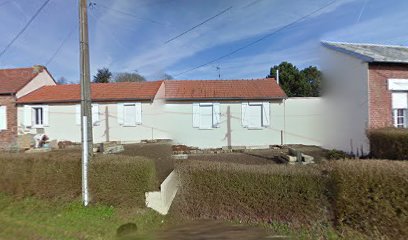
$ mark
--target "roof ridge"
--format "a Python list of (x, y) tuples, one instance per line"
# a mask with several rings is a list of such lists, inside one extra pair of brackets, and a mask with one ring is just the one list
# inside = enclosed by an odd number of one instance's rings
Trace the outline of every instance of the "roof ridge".
[(398, 47), (407, 48), (408, 50), (408, 46), (402, 45), (397, 45), (393, 44), (387, 45), (387, 44), (369, 43), (353, 43), (349, 42), (333, 41), (326, 41), (322, 40), (321, 42), (324, 44), (337, 44), (354, 45), (361, 45), (371, 46), (388, 47)]
[(253, 79), (194, 79), (196, 80), (190, 79), (186, 79), (168, 80), (163, 80), (166, 82), (182, 82), (203, 81), (255, 81), (264, 80), (275, 79), (273, 78), (257, 78)]

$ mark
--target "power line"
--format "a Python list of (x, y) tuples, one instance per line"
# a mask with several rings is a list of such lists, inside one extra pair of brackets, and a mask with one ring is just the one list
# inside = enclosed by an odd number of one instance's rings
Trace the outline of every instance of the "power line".
[(119, 13), (123, 15), (129, 16), (137, 19), (150, 22), (155, 24), (164, 25), (164, 23), (160, 22), (157, 21), (149, 18), (141, 17), (140, 17), (136, 15), (122, 10), (111, 8), (105, 5), (98, 3), (91, 2), (92, 6), (99, 6), (108, 10), (110, 10)]
[(359, 23), (363, 13), (366, 7), (366, 5), (367, 5), (369, 0), (365, 0), (364, 5), (362, 7), (362, 9), (361, 9), (356, 23)]
[(213, 16), (196, 25), (189, 29), (174, 37), (166, 41), (164, 44), (166, 44), (178, 38), (195, 29), (202, 25), (225, 13), (231, 9), (232, 9), (232, 6), (231, 6), (227, 8)]
[(234, 50), (226, 54), (216, 58), (208, 62), (195, 67), (179, 73), (174, 75), (176, 77), (192, 71), (203, 67), (213, 63), (230, 56), (240, 51), (258, 43), (274, 35), (279, 32), (296, 24), (304, 20), (318, 12), (334, 4), (338, 0), (333, 0), (327, 4), (303, 16), (290, 23), (285, 25), (266, 35), (256, 40)]
[(58, 54), (63, 47), (67, 41), (69, 39), (76, 29), (76, 25), (74, 28), (70, 30), (70, 31), (67, 35), (63, 40), (59, 46), (53, 54), (48, 60), (45, 65), (46, 66), (48, 66), (54, 59)]
[(0, 59), (4, 54), (14, 43), (25, 31), (35, 19), (39, 14), (45, 7), (50, 1), (51, 0), (46, 0), (41, 6), (30, 19), (26, 24), (20, 31), (12, 40), (2, 51), (0, 54)]

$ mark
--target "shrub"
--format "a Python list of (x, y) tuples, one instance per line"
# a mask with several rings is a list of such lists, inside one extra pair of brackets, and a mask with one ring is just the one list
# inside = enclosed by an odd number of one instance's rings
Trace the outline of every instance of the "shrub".
[(332, 176), (334, 187), (334, 209), (336, 213), (336, 221), (341, 226), (347, 226), (373, 236), (380, 235), (390, 237), (393, 239), (408, 239), (408, 180), (408, 163), (404, 162), (373, 160), (363, 160), (361, 161), (343, 161), (335, 163), (332, 172)]
[[(1, 154), (0, 159), (0, 191), (18, 197), (27, 197), (31, 196), (45, 199), (69, 201), (81, 197), (81, 163), (80, 154), (76, 153), (59, 151), (41, 154)], [(144, 196), (145, 192), (153, 189), (155, 184), (155, 171), (153, 162), (145, 158), (122, 156), (98, 156), (94, 158), (89, 167), (89, 180), (90, 194), (92, 202), (100, 202), (115, 205), (130, 204), (142, 207), (144, 206)]]
[(389, 159), (396, 160), (394, 159), (404, 160), (408, 159), (408, 129), (390, 128), (383, 129), (377, 129), (368, 131), (368, 137), (370, 142), (370, 146), (371, 152), (372, 157), (382, 159)]
[(131, 206), (135, 205), (140, 206), (145, 206), (145, 193), (155, 188), (156, 183), (156, 179), (154, 162), (148, 159), (139, 157), (119, 156), (112, 155), (114, 156), (101, 156), (93, 161), (89, 168), (89, 172), (91, 199), (94, 202), (101, 202), (113, 205), (122, 205)]
[(324, 195), (326, 180), (320, 173), (318, 169), (308, 166), (284, 166), (278, 165), (258, 166), (194, 161), (187, 164), (183, 164), (178, 168), (181, 178), (181, 187), (176, 208), (181, 214), (195, 218), (219, 218), (252, 222), (268, 222), (277, 221), (289, 223), (294, 225), (309, 224), (326, 220), (326, 209), (328, 204)]

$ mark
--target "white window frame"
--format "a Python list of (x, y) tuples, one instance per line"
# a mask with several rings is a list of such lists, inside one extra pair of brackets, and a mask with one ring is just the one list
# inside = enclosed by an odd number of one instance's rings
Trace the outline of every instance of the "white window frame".
[[(137, 108), (136, 103), (124, 103), (123, 106), (123, 126), (126, 127), (133, 127), (137, 126), (137, 117), (136, 115), (138, 114), (137, 112)], [(135, 120), (134, 123), (127, 122), (126, 119), (127, 119), (126, 112), (126, 107), (132, 107), (134, 108), (135, 116)]]
[[(266, 128), (271, 125), (270, 124), (270, 102), (243, 102), (241, 108), (241, 122), (243, 127), (248, 129), (249, 130), (260, 130)], [(248, 111), (250, 107), (260, 107), (261, 111), (260, 117), (261, 116), (260, 122), (260, 126), (259, 127), (255, 126), (249, 126)]]
[(392, 115), (393, 123), (394, 127), (399, 128), (407, 128), (408, 126), (407, 122), (408, 106), (408, 91), (404, 91), (398, 90), (400, 91), (392, 91), (391, 95), (392, 99)]
[[(118, 124), (123, 127), (135, 127), (138, 125), (142, 125), (142, 113), (143, 115), (142, 106), (142, 102), (126, 102), (124, 103), (118, 103), (117, 106), (117, 116)], [(132, 124), (125, 123), (125, 106), (131, 106), (134, 105), (135, 107), (136, 113), (135, 122), (136, 123)]]
[(7, 130), (7, 107), (5, 106), (0, 106), (0, 122), (1, 120), (0, 127), (0, 133), (3, 130)]
[[(200, 103), (193, 103), (193, 126), (194, 128), (198, 128), (200, 130), (212, 130), (220, 127), (221, 120), (221, 116), (220, 103), (207, 102), (204, 102)], [(202, 115), (202, 109), (205, 107), (211, 107), (212, 112), (211, 117), (211, 124), (207, 124), (210, 126), (208, 127), (203, 127), (203, 124), (201, 123)]]
[[(42, 106), (32, 106), (31, 111), (32, 109), (32, 124), (33, 128), (40, 128), (44, 127), (44, 107)], [(40, 118), (40, 123), (37, 122), (37, 113), (40, 112), (36, 110), (40, 110), (41, 114), (39, 118)]]
[[(393, 119), (394, 127), (399, 128), (407, 128), (408, 124), (407, 123), (407, 115), (408, 109), (404, 108), (399, 108), (401, 109), (393, 109)], [(401, 123), (397, 122), (401, 119), (402, 120)]]

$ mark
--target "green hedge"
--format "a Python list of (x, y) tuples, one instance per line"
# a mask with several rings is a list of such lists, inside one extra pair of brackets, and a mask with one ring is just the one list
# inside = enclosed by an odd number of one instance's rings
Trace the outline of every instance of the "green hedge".
[(325, 226), (331, 222), (341, 231), (349, 229), (360, 232), (375, 239), (408, 239), (408, 162), (380, 160), (345, 160), (329, 162), (325, 164), (310, 166), (285, 166), (279, 165), (253, 166), (234, 164), (193, 161), (181, 163), (177, 168), (181, 178), (182, 184), (172, 211), (194, 219), (212, 219), (217, 218), (253, 222), (273, 222), (286, 223), (292, 226), (314, 226), (318, 225)]
[(336, 213), (336, 221), (341, 226), (347, 226), (369, 235), (376, 236), (386, 236), (392, 239), (408, 239), (408, 162), (403, 162), (380, 160), (365, 160), (363, 161), (340, 161), (335, 163), (331, 174), (334, 186), (334, 209)]
[(404, 160), (408, 160), (408, 129), (392, 128), (386, 128), (384, 129), (377, 129), (368, 131), (368, 136), (370, 143), (371, 154), (373, 158), (384, 159), (388, 159), (397, 160), (395, 159)]
[(145, 192), (152, 191), (156, 185), (156, 178), (154, 162), (148, 159), (139, 157), (119, 156), (112, 155), (110, 156), (102, 156), (94, 160), (89, 168), (90, 181), (91, 201), (96, 202), (102, 202), (113, 205), (141, 206), (145, 206)]
[(235, 164), (215, 163), (195, 161), (179, 166), (178, 170), (181, 177), (181, 187), (176, 204), (177, 212), (193, 218), (218, 218), (251, 222), (269, 222), (276, 221), (288, 223), (294, 225), (308, 224), (326, 220), (326, 211), (328, 204), (324, 195), (326, 182), (326, 178), (320, 174), (319, 170), (308, 166), (279, 166), (275, 165), (265, 166), (252, 166)]
[[(45, 199), (69, 201), (73, 199), (78, 199), (81, 195), (81, 163), (80, 154), (62, 151), (58, 151), (42, 154), (0, 154), (0, 191), (18, 197), (27, 197), (31, 196)], [(89, 167), (89, 175), (90, 193), (91, 201), (95, 203), (100, 202), (113, 205), (129, 204), (144, 207), (144, 196), (145, 192), (154, 189), (156, 179), (154, 163), (145, 158), (122, 156), (97, 156), (91, 163)]]

